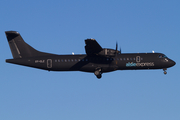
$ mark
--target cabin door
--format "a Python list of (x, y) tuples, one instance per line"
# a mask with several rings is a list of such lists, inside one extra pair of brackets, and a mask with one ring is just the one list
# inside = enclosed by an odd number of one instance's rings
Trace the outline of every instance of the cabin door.
[(141, 60), (140, 61), (140, 56), (136, 56), (136, 62), (140, 62)]
[(52, 68), (52, 59), (47, 59), (47, 68)]

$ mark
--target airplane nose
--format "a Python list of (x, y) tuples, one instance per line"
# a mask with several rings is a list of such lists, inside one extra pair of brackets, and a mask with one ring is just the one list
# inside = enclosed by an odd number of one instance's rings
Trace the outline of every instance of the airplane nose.
[(176, 63), (175, 60), (174, 62), (173, 60), (173, 67)]
[(173, 66), (177, 63), (175, 61), (171, 60), (170, 63), (171, 66)]

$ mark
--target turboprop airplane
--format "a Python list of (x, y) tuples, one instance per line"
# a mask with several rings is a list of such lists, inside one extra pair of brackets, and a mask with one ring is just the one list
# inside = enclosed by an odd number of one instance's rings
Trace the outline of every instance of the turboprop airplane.
[(165, 55), (161, 53), (130, 53), (126, 54), (122, 52), (117, 50), (117, 42), (116, 45), (116, 49), (114, 49), (102, 48), (95, 39), (86, 39), (85, 42), (85, 48), (86, 54), (80, 55), (60, 55), (42, 52), (38, 51), (26, 43), (18, 32), (14, 31), (7, 31), (5, 32), (13, 57), (13, 59), (6, 59), (6, 62), (25, 66), (51, 71), (77, 71), (90, 72), (95, 74), (97, 78), (101, 78), (102, 77), (102, 73), (110, 72), (118, 70), (142, 70), (148, 69), (146, 70), (153, 69), (163, 69), (165, 75), (166, 74), (167, 74), (166, 70), (170, 67), (174, 66), (176, 63)]

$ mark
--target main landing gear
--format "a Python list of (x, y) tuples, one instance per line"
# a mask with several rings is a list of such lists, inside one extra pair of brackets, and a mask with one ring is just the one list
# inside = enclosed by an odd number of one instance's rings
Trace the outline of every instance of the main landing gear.
[(96, 71), (94, 73), (99, 80), (102, 76), (102, 74), (101, 70), (102, 72), (101, 68), (100, 68), (96, 69)]
[(167, 68), (165, 68), (163, 70), (165, 75), (167, 74), (167, 70), (166, 72)]

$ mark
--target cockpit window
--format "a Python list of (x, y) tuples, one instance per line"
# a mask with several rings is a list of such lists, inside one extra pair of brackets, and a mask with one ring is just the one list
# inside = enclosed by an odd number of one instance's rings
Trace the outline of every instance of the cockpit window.
[(167, 58), (167, 56), (165, 55), (159, 55), (159, 58)]
[(159, 55), (159, 58), (162, 58), (162, 55)]

